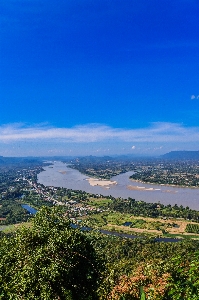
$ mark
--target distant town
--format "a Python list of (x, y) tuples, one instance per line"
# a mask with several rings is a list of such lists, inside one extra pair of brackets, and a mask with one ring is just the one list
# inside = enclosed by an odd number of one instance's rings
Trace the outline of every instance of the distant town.
[[(191, 210), (189, 207), (165, 205), (158, 203), (147, 203), (143, 201), (131, 198), (125, 199), (88, 193), (80, 190), (74, 190), (61, 187), (51, 186), (45, 186), (37, 182), (37, 176), (49, 162), (47, 162), (42, 158), (8, 158), (10, 159), (1, 158), (0, 163), (0, 217), (1, 231), (6, 230), (7, 226), (24, 223), (31, 220), (32, 216), (31, 212), (31, 208), (38, 210), (43, 206), (59, 206), (62, 210), (64, 215), (69, 218), (76, 224), (82, 223), (95, 228), (120, 232), (153, 236), (163, 236), (170, 237), (175, 236), (199, 238), (199, 211)], [(144, 182), (173, 185), (185, 186), (197, 188), (199, 184), (199, 165), (197, 160), (176, 160), (157, 158), (139, 158), (134, 159), (127, 157), (91, 157), (61, 158), (63, 162), (67, 162), (71, 168), (75, 168), (81, 172), (94, 178), (99, 178), (105, 180), (124, 172), (133, 171), (132, 179)]]

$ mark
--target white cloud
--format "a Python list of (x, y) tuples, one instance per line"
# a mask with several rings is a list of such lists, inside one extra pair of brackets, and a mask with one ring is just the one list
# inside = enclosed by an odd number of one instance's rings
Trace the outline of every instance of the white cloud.
[(198, 99), (199, 99), (199, 95), (191, 95), (191, 100)]
[(139, 142), (158, 142), (162, 143), (175, 142), (199, 142), (199, 127), (185, 127), (181, 124), (175, 123), (168, 123), (152, 123), (149, 127), (136, 129), (131, 129), (113, 128), (108, 126), (97, 124), (90, 124), (68, 128), (60, 128), (50, 127), (45, 125), (28, 127), (21, 124), (5, 125), (0, 127), (0, 141), (5, 143), (25, 141), (40, 142), (38, 141), (60, 142), (87, 143), (107, 141), (118, 141), (138, 143)]
[(132, 150), (133, 150), (137, 147), (134, 146), (132, 146)]

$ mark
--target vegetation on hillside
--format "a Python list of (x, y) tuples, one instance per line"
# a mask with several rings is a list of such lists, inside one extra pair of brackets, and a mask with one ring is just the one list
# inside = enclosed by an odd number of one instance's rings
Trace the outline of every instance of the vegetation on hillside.
[(195, 241), (190, 241), (174, 243), (158, 243), (148, 239), (138, 239), (134, 240), (124, 239), (112, 236), (105, 236), (95, 231), (82, 233), (78, 229), (74, 229), (70, 226), (70, 222), (59, 208), (50, 208), (44, 207), (36, 215), (32, 227), (20, 229), (10, 236), (1, 238), (0, 251), (0, 296), (1, 300), (14, 299), (53, 299), (66, 299), (71, 300), (86, 299), (117, 300), (126, 299), (138, 300), (142, 299), (167, 300), (181, 299), (186, 300), (196, 300), (199, 293), (199, 256), (198, 249), (199, 243)]
[(31, 228), (23, 228), (17, 231), (13, 237), (5, 238), (1, 239), (0, 254), (0, 297), (2, 300), (13, 299), (96, 299), (96, 294), (99, 278), (100, 270), (102, 263), (100, 265), (95, 251), (89, 238), (78, 230), (74, 230), (70, 226), (69, 220), (60, 215), (58, 210), (50, 210), (45, 206), (37, 215)]
[[(33, 299), (44, 300), (65, 300), (93, 299), (106, 300), (197, 300), (199, 293), (199, 241), (189, 239), (198, 237), (199, 231), (199, 212), (188, 207), (167, 205), (159, 203), (148, 203), (130, 198), (125, 199), (87, 193), (83, 191), (57, 187), (47, 187), (37, 182), (37, 175), (42, 169), (38, 162), (27, 162), (21, 161), (19, 165), (0, 168), (0, 226), (0, 263), (0, 299), (5, 300)], [(106, 158), (103, 163), (104, 169), (100, 172), (100, 167), (93, 172), (97, 175), (104, 172), (104, 176), (108, 178), (111, 174), (129, 170), (136, 165), (120, 165), (119, 160), (112, 164)], [(154, 236), (171, 236), (171, 232), (177, 231), (178, 227), (182, 237), (190, 238), (171, 243), (158, 242), (153, 238), (149, 238), (148, 232), (154, 230)], [(135, 230), (142, 238), (126, 239), (110, 235), (104, 235), (99, 232), (101, 228), (119, 231), (129, 231), (134, 235)], [(40, 211), (34, 217), (21, 207), (25, 202)], [(81, 226), (90, 226), (94, 230), (82, 232), (71, 227), (71, 222), (75, 222)], [(142, 166), (139, 161), (135, 167)], [(89, 162), (85, 159), (85, 168)], [(144, 238), (143, 231), (148, 231)]]

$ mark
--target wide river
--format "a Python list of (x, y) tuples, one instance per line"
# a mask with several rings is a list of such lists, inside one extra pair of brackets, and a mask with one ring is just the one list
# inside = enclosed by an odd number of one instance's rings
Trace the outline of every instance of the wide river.
[(119, 197), (126, 198), (130, 197), (138, 200), (142, 200), (146, 202), (156, 202), (160, 201), (160, 203), (173, 205), (175, 204), (179, 205), (188, 206), (193, 209), (199, 210), (199, 188), (188, 188), (168, 186), (149, 184), (142, 183), (131, 180), (129, 178), (134, 172), (129, 172), (112, 177), (110, 181), (116, 181), (117, 184), (112, 184), (108, 186), (103, 187), (98, 185), (91, 186), (89, 182), (89, 177), (81, 173), (77, 170), (69, 168), (66, 164), (59, 161), (53, 161), (52, 165), (44, 167), (44, 171), (38, 174), (38, 182), (46, 186), (64, 187), (69, 189), (80, 190), (95, 194), (101, 194), (106, 196), (111, 195), (116, 198)]

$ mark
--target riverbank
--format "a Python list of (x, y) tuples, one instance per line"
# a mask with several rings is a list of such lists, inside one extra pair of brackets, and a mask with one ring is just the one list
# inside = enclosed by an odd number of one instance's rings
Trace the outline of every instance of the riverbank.
[[(116, 198), (120, 197), (124, 199), (128, 199), (128, 197), (138, 200), (142, 200), (149, 203), (157, 203), (159, 202), (165, 205), (173, 205), (177, 204), (178, 206), (182, 205), (185, 207), (189, 206), (192, 210), (193, 209), (199, 210), (199, 189), (190, 188), (174, 187), (161, 185), (149, 184), (143, 183), (129, 179), (133, 172), (122, 173), (122, 174), (112, 177), (109, 183), (112, 182), (117, 182), (117, 184), (113, 184), (101, 186), (97, 178), (91, 178), (82, 174), (77, 169), (69, 168), (67, 164), (57, 161), (50, 166), (43, 167), (45, 171), (40, 172), (37, 176), (38, 182), (46, 186), (63, 187), (70, 189), (77, 190), (81, 190), (93, 194), (100, 194), (106, 196), (110, 195)], [(145, 191), (141, 188), (136, 188), (137, 186), (140, 187), (145, 186)], [(90, 185), (88, 178), (94, 185)], [(129, 190), (128, 186), (133, 186)], [(60, 173), (60, 170), (64, 172)], [(151, 190), (152, 187), (154, 191)]]
[[(183, 188), (198, 189), (199, 191), (199, 187), (193, 186), (180, 185), (162, 184), (158, 184), (161, 186), (169, 187), (176, 188), (174, 187), (179, 188)], [(157, 183), (147, 182), (139, 180), (131, 179), (129, 176), (129, 180), (133, 181), (131, 182), (136, 182), (144, 184), (158, 185)]]

